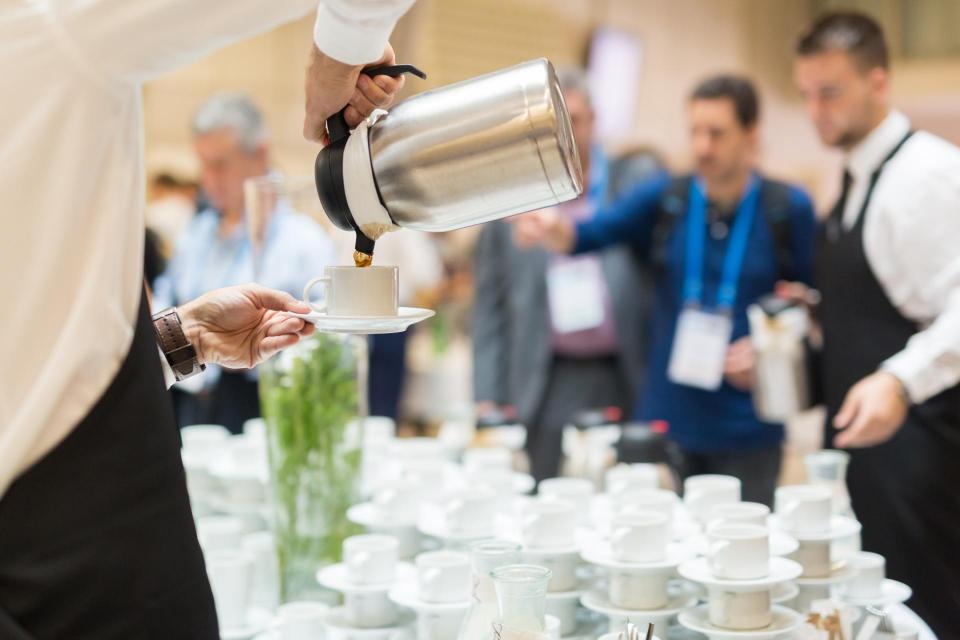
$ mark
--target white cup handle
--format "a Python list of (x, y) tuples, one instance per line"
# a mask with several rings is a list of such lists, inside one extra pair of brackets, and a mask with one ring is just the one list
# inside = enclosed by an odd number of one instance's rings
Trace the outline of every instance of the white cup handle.
[(358, 552), (349, 557), (348, 564), (351, 568), (360, 569), (369, 563), (372, 555), (368, 552)]
[(786, 523), (788, 521), (792, 519), (797, 511), (800, 507), (800, 501), (795, 501), (786, 504), (779, 515), (782, 522)]
[[(304, 287), (302, 297), (304, 302), (316, 311), (322, 313), (326, 312), (327, 308), (326, 295), (329, 295), (329, 287), (331, 283), (331, 278), (328, 276), (319, 276), (309, 281)], [(323, 283), (327, 288), (324, 304), (317, 304), (310, 301), (310, 291), (317, 283)]]
[(421, 578), (422, 582), (427, 589), (432, 589), (442, 573), (440, 569), (436, 568), (429, 568), (422, 571)]
[(730, 546), (730, 542), (726, 540), (720, 540), (712, 542), (709, 546), (707, 556), (710, 558), (712, 558), (722, 551)]

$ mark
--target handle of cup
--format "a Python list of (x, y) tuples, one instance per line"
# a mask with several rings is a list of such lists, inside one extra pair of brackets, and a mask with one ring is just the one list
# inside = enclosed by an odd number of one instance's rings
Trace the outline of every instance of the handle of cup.
[(372, 555), (368, 552), (359, 552), (354, 554), (349, 558), (348, 563), (352, 568), (359, 569), (363, 568), (369, 561)]
[(437, 568), (429, 568), (422, 571), (421, 576), (421, 581), (426, 588), (431, 589), (441, 575), (441, 570)]
[(730, 546), (730, 542), (726, 540), (718, 540), (713, 542), (709, 544), (707, 556), (711, 559), (724, 550)]
[[(309, 281), (304, 287), (302, 297), (304, 302), (316, 311), (322, 313), (326, 312), (327, 306), (326, 299), (329, 292), (329, 286), (331, 282), (331, 278), (328, 276), (319, 276)], [(324, 303), (320, 304), (317, 304), (310, 301), (310, 291), (317, 283), (322, 283), (328, 288), (325, 294)]]

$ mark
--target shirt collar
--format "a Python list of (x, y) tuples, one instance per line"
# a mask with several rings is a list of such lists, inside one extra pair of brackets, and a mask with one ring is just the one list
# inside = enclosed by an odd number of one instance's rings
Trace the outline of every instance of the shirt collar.
[(911, 124), (907, 116), (896, 110), (892, 110), (885, 119), (848, 153), (846, 164), (847, 168), (855, 178), (861, 179), (870, 175), (881, 163), (884, 159), (910, 130)]

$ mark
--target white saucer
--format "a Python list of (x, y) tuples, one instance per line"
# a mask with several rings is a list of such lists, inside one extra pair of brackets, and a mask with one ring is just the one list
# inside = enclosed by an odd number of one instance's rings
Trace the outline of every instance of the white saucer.
[(409, 611), (401, 610), (399, 614), (399, 621), (392, 626), (384, 628), (360, 628), (352, 627), (343, 617), (344, 607), (340, 606), (330, 610), (324, 622), (327, 627), (338, 629), (349, 630), (351, 636), (355, 638), (368, 638), (372, 640), (407, 640), (414, 637), (411, 633), (411, 627), (415, 621), (415, 614)]
[[(770, 556), (785, 557), (793, 553), (798, 550), (799, 544), (798, 540), (778, 530), (770, 531), (769, 542)], [(709, 544), (707, 535), (700, 534), (691, 543), (699, 555), (706, 555)]]
[(813, 533), (800, 533), (787, 530), (781, 525), (779, 519), (776, 515), (772, 515), (769, 520), (771, 528), (783, 532), (801, 542), (824, 542), (853, 536), (859, 533), (862, 527), (860, 523), (856, 520), (848, 517), (835, 515), (831, 517), (830, 526), (829, 530)]
[(348, 576), (347, 566), (342, 563), (330, 565), (317, 571), (317, 580), (321, 586), (346, 594), (386, 593), (397, 583), (411, 580), (415, 574), (415, 569), (411, 564), (404, 562), (398, 562), (396, 566), (395, 579), (390, 581), (380, 583), (358, 584), (351, 581)]
[(371, 502), (364, 502), (349, 507), (347, 511), (347, 516), (350, 521), (365, 527), (371, 527), (387, 529), (390, 528), (416, 528), (417, 523), (416, 518), (406, 521), (392, 521), (384, 517), (375, 504)]
[(424, 535), (445, 541), (458, 542), (466, 542), (496, 537), (497, 529), (495, 523), (485, 528), (473, 530), (451, 532), (441, 514), (435, 509), (428, 506), (422, 510), (416, 526)]
[[(776, 584), (770, 587), (770, 593), (771, 603), (776, 604), (782, 604), (791, 601), (799, 595), (800, 589), (793, 581)], [(697, 591), (698, 599), (702, 602), (707, 602), (708, 598), (708, 590), (702, 585), (694, 583), (687, 583), (693, 585)]]
[(604, 594), (594, 590), (583, 595), (580, 600), (582, 605), (587, 609), (603, 615), (634, 619), (639, 618), (646, 620), (666, 620), (676, 615), (681, 611), (696, 604), (698, 598), (687, 591), (675, 591), (669, 595), (666, 606), (657, 610), (640, 610), (624, 609), (610, 603), (608, 597)]
[(832, 571), (830, 576), (815, 578), (806, 578), (798, 577), (795, 581), (796, 585), (807, 586), (831, 586), (845, 582), (856, 576), (856, 569), (844, 561), (840, 566)]
[(607, 568), (627, 572), (637, 573), (656, 572), (670, 570), (682, 564), (695, 555), (693, 550), (689, 546), (677, 543), (668, 544), (666, 560), (644, 563), (619, 561), (614, 557), (608, 543), (598, 540), (585, 547), (580, 556), (588, 563)]
[(241, 628), (229, 629), (221, 629), (220, 634), (221, 640), (249, 640), (255, 636), (261, 634), (269, 627), (273, 620), (273, 616), (269, 610), (258, 608), (252, 608), (248, 611), (247, 618), (247, 626)]
[(756, 591), (771, 587), (777, 584), (792, 581), (799, 577), (803, 571), (800, 564), (788, 559), (773, 557), (770, 561), (770, 571), (767, 577), (745, 580), (734, 580), (715, 577), (710, 570), (708, 560), (704, 558), (698, 558), (681, 564), (678, 569), (680, 575), (686, 579), (703, 585), (707, 587), (721, 588), (727, 591), (738, 592)]
[(409, 326), (429, 318), (436, 314), (433, 310), (409, 307), (399, 307), (397, 316), (331, 316), (323, 312), (313, 311), (309, 313), (301, 313), (285, 312), (292, 316), (298, 317), (313, 323), (321, 331), (362, 335), (394, 333), (405, 331)]
[(872, 606), (877, 606), (881, 607), (893, 604), (900, 604), (907, 601), (912, 595), (912, 588), (901, 582), (890, 579), (885, 579), (880, 587), (882, 592), (879, 596), (872, 598), (860, 598), (846, 595), (846, 587), (841, 587), (838, 596), (840, 600), (848, 604), (859, 607)]
[(706, 635), (711, 640), (738, 640), (742, 639), (761, 640), (773, 639), (785, 636), (800, 628), (804, 623), (804, 616), (796, 612), (781, 606), (772, 606), (773, 622), (766, 627), (757, 630), (737, 631), (719, 628), (709, 622), (709, 605), (703, 605), (680, 613), (678, 619), (680, 624), (690, 630)]
[(467, 610), (473, 602), (472, 597), (462, 602), (444, 603), (425, 602), (420, 598), (418, 585), (415, 580), (396, 584), (389, 592), (389, 597), (393, 602), (416, 612), (439, 613), (453, 613)]

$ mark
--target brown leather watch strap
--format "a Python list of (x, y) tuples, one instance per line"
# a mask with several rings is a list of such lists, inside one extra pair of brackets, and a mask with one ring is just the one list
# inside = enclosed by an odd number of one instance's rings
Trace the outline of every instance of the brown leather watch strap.
[(187, 338), (183, 330), (181, 321), (176, 308), (170, 308), (153, 315), (153, 323), (157, 343), (174, 373), (177, 381), (183, 380), (205, 370), (205, 365), (201, 362), (194, 347)]

